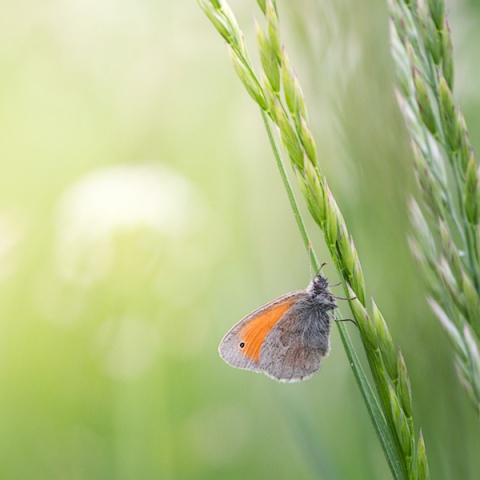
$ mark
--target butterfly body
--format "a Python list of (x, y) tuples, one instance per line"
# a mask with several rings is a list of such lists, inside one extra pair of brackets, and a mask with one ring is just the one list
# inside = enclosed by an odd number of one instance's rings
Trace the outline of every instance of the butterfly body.
[(290, 292), (259, 308), (242, 319), (226, 334), (219, 346), (220, 356), (233, 367), (260, 372), (279, 381), (292, 382), (309, 378), (320, 368), (321, 360), (327, 356), (330, 350), (329, 336), (330, 332), (330, 312), (337, 307), (335, 299), (328, 289), (328, 281), (323, 275), (316, 275), (306, 290)]

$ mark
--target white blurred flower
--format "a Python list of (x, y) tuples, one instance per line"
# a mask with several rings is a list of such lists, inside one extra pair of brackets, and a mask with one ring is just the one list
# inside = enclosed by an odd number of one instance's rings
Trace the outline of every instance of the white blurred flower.
[[(55, 276), (61, 282), (42, 281), (38, 296), (46, 317), (59, 324), (74, 325), (76, 320), (94, 318), (98, 349), (103, 359), (105, 372), (113, 378), (128, 380), (146, 373), (158, 358), (159, 352), (184, 356), (195, 354), (208, 338), (208, 326), (199, 322), (191, 327), (190, 302), (194, 302), (207, 278), (205, 265), (211, 255), (218, 256), (218, 228), (212, 241), (211, 230), (205, 227), (210, 220), (210, 214), (200, 193), (185, 177), (161, 165), (150, 163), (139, 165), (122, 165), (96, 170), (86, 175), (67, 190), (61, 199), (56, 221)], [(196, 281), (189, 284), (187, 300), (184, 293), (185, 275), (196, 274)], [(57, 294), (47, 291), (51, 285)]]
[(204, 220), (205, 208), (202, 200), (192, 184), (184, 177), (161, 165), (152, 163), (139, 165), (120, 165), (96, 170), (88, 174), (66, 192), (61, 201), (57, 226), (57, 243), (58, 267), (61, 275), (66, 279), (88, 283), (102, 276), (108, 268), (111, 256), (111, 242), (114, 236), (118, 234), (147, 230), (164, 238), (174, 239), (185, 236), (195, 230)]

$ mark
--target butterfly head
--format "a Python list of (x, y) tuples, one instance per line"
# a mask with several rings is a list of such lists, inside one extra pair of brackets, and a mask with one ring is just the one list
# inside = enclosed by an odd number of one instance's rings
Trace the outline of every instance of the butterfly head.
[(338, 307), (337, 306), (334, 296), (330, 293), (329, 288), (329, 283), (326, 277), (318, 273), (313, 279), (309, 285), (306, 290), (312, 297), (316, 302), (320, 303), (324, 306), (325, 310), (332, 310)]

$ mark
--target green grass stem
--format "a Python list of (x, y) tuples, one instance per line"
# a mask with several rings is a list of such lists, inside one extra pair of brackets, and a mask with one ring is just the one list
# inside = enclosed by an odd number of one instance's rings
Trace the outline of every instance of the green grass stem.
[[(334, 263), (343, 281), (346, 296), (353, 299), (350, 304), (364, 347), (377, 395), (371, 387), (350, 341), (345, 326), (339, 325), (340, 334), (352, 368), (384, 452), (393, 477), (397, 480), (423, 478), (429, 478), (418, 474), (418, 465), (424, 465), (422, 472), (428, 472), (424, 446), (417, 450), (412, 415), (410, 385), (403, 356), (394, 344), (386, 323), (377, 306), (372, 302), (373, 318), (368, 314), (365, 293), (365, 283), (358, 254), (340, 209), (320, 169), (315, 141), (309, 125), (307, 108), (299, 82), (291, 67), (286, 48), (281, 45), (280, 24), (275, 0), (267, 0), (258, 3), (265, 16), (266, 28), (256, 25), (261, 71), (258, 77), (254, 72), (243, 38), (243, 34), (231, 10), (224, 0), (198, 0), (200, 5), (225, 40), (235, 70), (250, 96), (260, 107), (276, 161), (286, 189), (305, 246), (309, 245), (309, 238), (296, 201), (294, 197), (271, 124), (275, 125), (285, 153), (296, 176), (310, 213), (322, 232)], [(314, 266), (319, 267), (315, 258)]]

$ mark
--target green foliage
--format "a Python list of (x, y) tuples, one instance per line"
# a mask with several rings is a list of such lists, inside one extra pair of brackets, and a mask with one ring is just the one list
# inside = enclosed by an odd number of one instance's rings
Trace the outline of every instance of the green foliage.
[(455, 351), (459, 377), (480, 415), (480, 358), (478, 354), (480, 342), (480, 258), (479, 253), (480, 225), (479, 221), (480, 179), (478, 167), (462, 113), (453, 96), (453, 72), (452, 43), (448, 21), (444, 14), (443, 0), (432, 0), (427, 3), (418, 0), (412, 2), (390, 1), (390, 9), (392, 18), (391, 31), (392, 48), (400, 79), (401, 91), (398, 95), (411, 135), (415, 157), (416, 173), (422, 201), (420, 205), (412, 201), (411, 214), (414, 232), (411, 242), (413, 253), (420, 262), (433, 297), (429, 301), (441, 324), (450, 338)]

